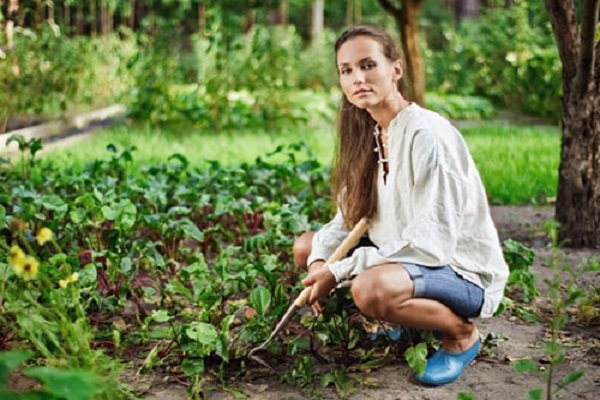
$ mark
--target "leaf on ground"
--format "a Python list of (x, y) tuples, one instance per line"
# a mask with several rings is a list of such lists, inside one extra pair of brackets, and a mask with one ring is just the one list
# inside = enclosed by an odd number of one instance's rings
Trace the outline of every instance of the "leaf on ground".
[(5, 386), (8, 378), (13, 370), (17, 368), (30, 358), (33, 357), (33, 353), (29, 351), (13, 351), (0, 354), (0, 387)]
[(528, 392), (528, 400), (541, 400), (542, 398), (542, 389), (540, 388), (536, 388), (531, 390)]
[(80, 370), (63, 370), (55, 368), (45, 367), (38, 367), (27, 370), (25, 374), (36, 379), (44, 384), (48, 391), (60, 398), (67, 400), (93, 400), (96, 394), (104, 389), (104, 382), (95, 374), (91, 372)]
[(514, 367), (515, 372), (523, 373), (532, 372), (539, 372), (539, 368), (538, 366), (533, 360), (529, 359), (522, 359), (520, 360), (519, 360), (515, 363), (513, 369)]

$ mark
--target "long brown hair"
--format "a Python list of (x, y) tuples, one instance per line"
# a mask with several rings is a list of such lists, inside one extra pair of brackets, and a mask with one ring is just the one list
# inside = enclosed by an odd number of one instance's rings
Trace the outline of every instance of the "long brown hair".
[[(337, 142), (332, 174), (332, 192), (342, 211), (345, 227), (351, 229), (363, 217), (372, 218), (377, 211), (377, 166), (378, 156), (374, 149), (375, 145), (372, 133), (373, 133), (376, 123), (367, 110), (355, 107), (343, 93), (338, 116)], [(385, 56), (389, 61), (394, 62), (400, 59), (395, 42), (388, 33), (371, 26), (362, 25), (353, 27), (345, 31), (337, 40), (335, 44), (335, 54), (337, 60), (337, 54), (341, 46), (350, 39), (360, 36), (365, 36), (371, 38), (381, 44)], [(401, 89), (401, 79), (397, 85)]]

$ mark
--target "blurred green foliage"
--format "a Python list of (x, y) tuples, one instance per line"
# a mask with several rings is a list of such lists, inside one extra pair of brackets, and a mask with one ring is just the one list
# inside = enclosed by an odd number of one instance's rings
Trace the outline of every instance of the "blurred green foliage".
[(525, 113), (558, 120), (561, 114), (561, 65), (548, 18), (542, 4), (521, 0), (516, 2), (512, 8), (484, 11), (480, 17), (466, 21), (457, 28), (446, 23), (444, 31), (445, 45), (438, 49), (427, 50), (427, 86), (443, 93), (485, 96), (505, 107)]
[[(325, 29), (320, 36), (310, 37), (311, 0), (288, 0), (288, 25), (277, 23), (279, 2), (222, 0), (218, 2), (154, 0), (143, 11), (130, 9), (130, 1), (99, 2), (97, 7), (106, 7), (115, 17), (116, 28), (98, 35), (105, 22), (98, 13), (85, 17), (83, 31), (73, 34), (76, 27), (60, 17), (67, 4), (75, 11), (88, 11), (92, 3), (79, 1), (43, 3), (45, 8), (56, 7), (56, 19), (41, 19), (37, 1), (21, 2), (25, 17), (18, 19), (14, 35), (15, 47), (0, 58), (0, 132), (9, 118), (16, 116), (55, 117), (116, 102), (127, 103), (131, 118), (156, 124), (185, 124), (218, 130), (243, 128), (280, 129), (288, 125), (302, 126), (313, 123), (333, 122), (339, 93), (333, 50), (336, 35), (349, 23), (373, 23), (384, 26), (396, 37), (394, 21), (381, 8), (377, 0), (345, 0), (335, 4), (326, 2), (324, 11)], [(451, 9), (426, 1), (419, 19), (427, 73), (427, 106), (451, 118), (462, 119), (481, 119), (493, 117), (497, 106), (556, 120), (560, 117), (560, 63), (547, 16), (542, 3), (527, 0), (516, 0), (510, 9), (494, 3), (493, 8), (482, 8), (480, 16), (456, 23)], [(0, 44), (6, 41), (6, 31), (0, 28)], [(16, 64), (20, 70), (18, 76), (13, 72)]]
[[(138, 49), (130, 32), (124, 31), (117, 35), (111, 35), (103, 38), (67, 37), (64, 31), (50, 20), (36, 28), (16, 28), (14, 34), (14, 49), (4, 59), (0, 60), (0, 132), (3, 131), (8, 119), (13, 116), (33, 116), (40, 118), (63, 116), (69, 113), (107, 105), (122, 100), (133, 84), (132, 76), (127, 72), (126, 63)], [(19, 71), (15, 75), (15, 65)]]

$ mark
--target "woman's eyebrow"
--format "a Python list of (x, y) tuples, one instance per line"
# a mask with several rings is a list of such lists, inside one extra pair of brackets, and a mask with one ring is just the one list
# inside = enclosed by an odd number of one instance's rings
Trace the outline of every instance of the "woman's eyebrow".
[[(358, 61), (358, 63), (362, 63), (362, 62), (371, 60), (371, 57), (369, 56)], [(346, 66), (352, 64), (349, 62), (343, 62), (338, 65), (341, 67)]]

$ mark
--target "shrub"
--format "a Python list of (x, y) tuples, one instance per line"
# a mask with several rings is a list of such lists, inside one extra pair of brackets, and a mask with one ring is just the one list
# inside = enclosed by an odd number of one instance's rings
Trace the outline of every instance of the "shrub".
[(561, 110), (561, 68), (557, 50), (548, 22), (540, 22), (539, 16), (544, 14), (542, 7), (530, 5), (523, 2), (517, 2), (513, 7), (506, 9), (495, 9), (483, 14), (477, 19), (464, 22), (459, 29), (447, 28), (445, 34), (447, 45), (444, 50), (436, 51), (427, 50), (427, 71), (428, 87), (435, 87), (439, 92), (467, 95), (476, 95), (488, 97), (501, 104), (523, 112), (558, 120)]

